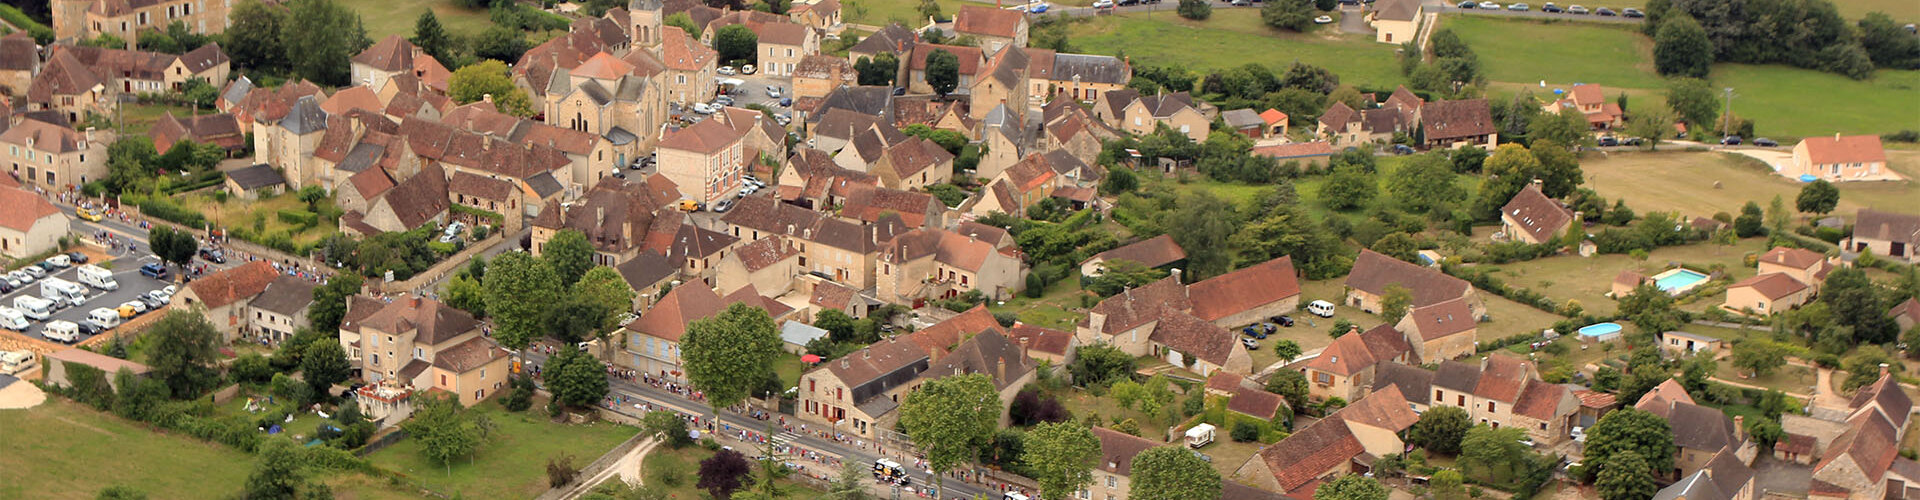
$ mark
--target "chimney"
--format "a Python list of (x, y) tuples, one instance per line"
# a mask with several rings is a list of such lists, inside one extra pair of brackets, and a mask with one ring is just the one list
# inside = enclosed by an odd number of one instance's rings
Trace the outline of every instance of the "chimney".
[(1021, 349), (1022, 358), (1028, 358), (1030, 350), (1030, 338), (1022, 336), (1017, 340)]
[(1744, 416), (1737, 415), (1733, 417), (1734, 428), (1736, 439), (1744, 439), (1747, 434), (1744, 424)]
[(939, 354), (937, 349), (933, 347), (927, 347), (927, 353), (929, 358), (929, 362), (933, 362), (939, 360)]
[(1350, 325), (1350, 328), (1348, 332), (1349, 335), (1355, 335), (1361, 333), (1357, 325)]
[(870, 347), (862, 348), (862, 359), (870, 359), (871, 356), (870, 351)]
[(1886, 377), (1889, 373), (1889, 365), (1886, 363), (1880, 363), (1879, 366), (1879, 372), (1881, 377)]
[(1173, 268), (1169, 270), (1171, 276), (1175, 281), (1177, 283), (1181, 283), (1183, 276), (1183, 271), (1178, 268)]
[(90, 143), (94, 142), (94, 134), (97, 128), (90, 126), (85, 129), (85, 137), (86, 141)]
[(1536, 188), (1543, 188), (1543, 179), (1535, 178), (1531, 181), (1531, 185)]
[(846, 358), (842, 358), (840, 364), (843, 369), (845, 369), (849, 368), (849, 362)]
[(1006, 363), (1004, 358), (996, 359), (996, 378), (1002, 380), (1006, 380)]
[(417, 295), (410, 298), (410, 307), (415, 308), (419, 308), (421, 305), (421, 298)]
[(493, 98), (490, 92), (482, 95), (482, 102), (491, 104), (493, 102)]
[(604, 225), (605, 221), (605, 206), (596, 206), (596, 216), (595, 227), (598, 228)]

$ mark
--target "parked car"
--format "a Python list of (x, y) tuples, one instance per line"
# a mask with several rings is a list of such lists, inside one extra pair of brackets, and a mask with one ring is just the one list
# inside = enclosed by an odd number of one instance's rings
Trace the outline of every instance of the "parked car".
[(1402, 144), (1395, 144), (1391, 149), (1392, 152), (1397, 155), (1403, 155), (1414, 154), (1415, 150), (1409, 146)]
[(1250, 325), (1242, 329), (1242, 334), (1247, 337), (1259, 338), (1264, 339), (1267, 335), (1264, 330), (1258, 327), (1258, 325)]
[[(777, 114), (774, 118), (777, 123), (783, 127), (789, 125), (792, 119), (790, 114)], [(781, 102), (786, 103), (790, 103), (790, 98), (786, 98)]]
[(1092, 5), (1093, 8), (1100, 9), (1109, 9), (1115, 7), (1115, 3), (1114, 0), (1096, 0)]
[(203, 247), (198, 250), (198, 255), (201, 259), (218, 264), (225, 264), (227, 260), (222, 251), (218, 249), (208, 248)]
[(1030, 5), (1028, 11), (1032, 13), (1044, 13), (1050, 11), (1050, 4), (1044, 3), (1036, 3)]
[(729, 210), (733, 204), (733, 200), (722, 200), (713, 204), (711, 210), (716, 213), (723, 213)]
[(1645, 16), (1644, 12), (1636, 8), (1626, 8), (1621, 11), (1623, 17), (1632, 18), (1644, 18)]
[(766, 89), (767, 96), (771, 98), (778, 98), (782, 97), (781, 89), (777, 86), (767, 86)]
[(145, 305), (148, 310), (157, 310), (162, 307), (166, 306), (168, 302), (151, 295), (142, 295), (135, 298)]
[(1602, 136), (1597, 141), (1598, 146), (1605, 147), (1619, 146), (1619, 140), (1613, 136)]
[(721, 95), (716, 97), (710, 105), (717, 109), (722, 106), (730, 106), (736, 103), (733, 97), (729, 95)]
[(1530, 11), (1530, 6), (1525, 3), (1515, 3), (1507, 6), (1507, 10), (1514, 11)]
[(694, 103), (691, 107), (694, 112), (699, 114), (706, 115), (712, 114), (715, 112), (715, 108), (705, 103)]
[(1567, 12), (1572, 14), (1581, 15), (1585, 15), (1590, 13), (1589, 9), (1583, 6), (1577, 5), (1573, 5), (1567, 8)]
[(1251, 5), (1251, 0), (1231, 0), (1229, 5), (1242, 7)]
[(1256, 340), (1248, 338), (1242, 338), (1241, 343), (1249, 350), (1258, 350), (1260, 345)]
[(1270, 321), (1284, 327), (1293, 327), (1295, 323), (1294, 319), (1287, 315), (1280, 315), (1269, 318)]
[(97, 335), (104, 332), (105, 328), (97, 322), (89, 319), (80, 321), (76, 323), (77, 328), (82, 334), (90, 336)]
[(69, 252), (67, 255), (72, 262), (78, 264), (84, 264), (88, 263), (90, 259), (86, 254), (79, 252)]
[(41, 267), (37, 264), (24, 267), (20, 270), (35, 278), (43, 278), (48, 275), (47, 270)]
[(1720, 142), (1720, 144), (1725, 145), (1740, 145), (1742, 142), (1742, 138), (1738, 136), (1733, 136), (1729, 135), (1724, 137)]
[(1542, 8), (1542, 12), (1547, 13), (1560, 13), (1565, 11), (1558, 6), (1551, 2), (1546, 2)]
[(1477, 7), (1477, 3), (1473, 0), (1464, 0), (1457, 5), (1457, 8), (1462, 9), (1473, 9)]
[(1603, 7), (1595, 9), (1594, 14), (1601, 16), (1611, 17), (1619, 15), (1616, 12), (1609, 8)]
[(1329, 16), (1322, 15), (1315, 18), (1314, 21), (1317, 24), (1329, 24), (1333, 22), (1333, 18)]
[(1757, 138), (1752, 141), (1754, 146), (1769, 147), (1775, 147), (1779, 146), (1779, 143), (1769, 138)]
[(138, 300), (129, 300), (120, 305), (122, 307), (132, 307), (136, 313), (144, 313), (150, 310), (148, 306), (145, 302)]
[(1490, 1), (1481, 1), (1479, 4), (1479, 8), (1483, 9), (1496, 10), (1501, 9), (1501, 5), (1497, 3)]
[(168, 274), (168, 269), (163, 264), (157, 263), (148, 263), (140, 266), (140, 273), (145, 276), (151, 277), (157, 279), (166, 279)]
[(746, 64), (748, 65), (743, 65), (740, 69), (740, 73), (746, 75), (751, 75), (755, 73), (757, 69), (755, 65), (751, 64)]
[(791, 107), (793, 102), (792, 97), (782, 97), (779, 101), (779, 105), (783, 107)]
[(718, 74), (730, 76), (738, 74), (738, 71), (732, 66), (722, 66), (717, 69)]

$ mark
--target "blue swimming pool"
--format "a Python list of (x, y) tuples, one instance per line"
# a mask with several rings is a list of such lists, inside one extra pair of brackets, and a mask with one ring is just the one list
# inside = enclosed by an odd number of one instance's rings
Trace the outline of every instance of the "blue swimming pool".
[(1623, 327), (1617, 323), (1607, 322), (1605, 323), (1599, 323), (1580, 328), (1578, 332), (1582, 337), (1590, 337), (1602, 340), (1607, 340), (1612, 336), (1616, 336), (1622, 331)]
[(1672, 295), (1678, 295), (1687, 291), (1707, 280), (1708, 276), (1701, 273), (1683, 268), (1676, 268), (1654, 276), (1655, 283), (1658, 288)]

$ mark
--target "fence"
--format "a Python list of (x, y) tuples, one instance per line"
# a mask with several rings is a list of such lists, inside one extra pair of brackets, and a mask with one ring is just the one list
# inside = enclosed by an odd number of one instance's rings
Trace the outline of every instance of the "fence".
[(391, 432), (377, 437), (371, 440), (359, 449), (354, 451), (355, 456), (360, 457), (364, 457), (371, 454), (402, 441), (407, 438), (407, 433), (402, 429), (396, 429)]

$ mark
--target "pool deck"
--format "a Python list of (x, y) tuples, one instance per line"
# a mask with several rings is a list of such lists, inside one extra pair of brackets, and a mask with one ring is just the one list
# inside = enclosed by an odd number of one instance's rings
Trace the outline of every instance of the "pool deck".
[[(1667, 292), (1672, 296), (1677, 296), (1682, 295), (1703, 284), (1710, 280), (1709, 276), (1695, 271), (1683, 268), (1674, 268), (1655, 275), (1651, 278), (1659, 288)], [(1698, 279), (1686, 284), (1668, 288), (1659, 285), (1661, 281), (1681, 274), (1688, 274), (1698, 276)]]

